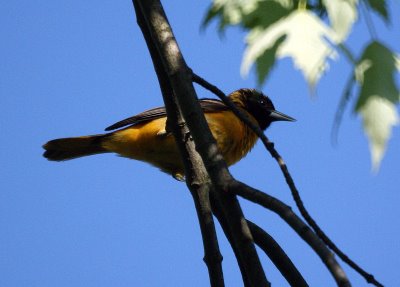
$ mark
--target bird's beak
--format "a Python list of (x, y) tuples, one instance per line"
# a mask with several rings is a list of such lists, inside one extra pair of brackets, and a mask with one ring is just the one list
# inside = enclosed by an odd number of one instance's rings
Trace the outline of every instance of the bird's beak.
[(269, 115), (273, 122), (274, 121), (292, 121), (290, 122), (296, 121), (295, 119), (287, 115), (282, 113), (275, 110), (271, 110)]

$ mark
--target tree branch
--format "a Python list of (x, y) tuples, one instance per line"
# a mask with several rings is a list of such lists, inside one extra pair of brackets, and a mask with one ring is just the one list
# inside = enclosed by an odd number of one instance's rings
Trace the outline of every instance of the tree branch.
[(280, 246), (268, 233), (256, 224), (248, 220), (247, 221), (253, 236), (255, 242), (266, 254), (288, 282), (290, 286), (303, 287), (307, 287), (309, 286), (301, 274), (297, 269), (293, 263)]
[[(184, 61), (162, 8), (160, 2), (155, 0), (151, 1), (137, 0), (138, 6), (143, 16), (144, 21), (157, 52), (154, 56), (159, 57), (159, 62), (163, 63), (163, 69), (174, 93), (169, 95), (175, 99), (194, 139), (196, 149), (200, 154), (214, 185), (219, 190), (211, 193), (214, 200), (221, 208), (223, 220), (221, 224), (228, 224), (225, 228), (229, 234), (230, 242), (235, 251), (244, 281), (246, 286), (269, 286), (254, 246), (252, 237), (235, 195), (221, 192), (221, 187), (226, 186), (225, 180), (233, 180), (227, 169), (223, 158), (220, 154), (206, 122), (197, 100), (191, 80), (191, 74)], [(189, 156), (191, 162), (193, 150), (188, 154), (183, 154), (183, 157)], [(169, 108), (166, 102), (167, 113)], [(188, 134), (182, 139), (187, 139)]]
[(193, 142), (184, 140), (188, 131), (186, 125), (178, 125), (184, 121), (177, 105), (172, 96), (173, 92), (166, 73), (164, 69), (156, 48), (151, 40), (151, 36), (141, 12), (136, 1), (133, 1), (138, 24), (141, 29), (150, 53), (160, 86), (168, 114), (168, 120), (171, 124), (171, 128), (183, 158), (182, 157), (185, 167), (185, 173), (187, 176), (187, 183), (193, 197), (197, 213), (203, 240), (204, 254), (204, 260), (208, 269), (210, 281), (210, 285), (214, 287), (224, 287), (224, 281), (222, 267), (222, 256), (219, 249), (209, 198), (209, 191), (211, 187), (211, 183), (207, 175), (203, 165), (197, 168), (192, 165), (192, 162), (200, 162), (197, 160), (189, 161), (188, 159), (192, 153), (193, 156), (199, 155), (194, 152)]
[(350, 287), (351, 285), (344, 271), (335, 259), (334, 254), (329, 250), (321, 239), (293, 212), (291, 208), (279, 200), (267, 194), (248, 186), (243, 185), (232, 186), (230, 190), (233, 192), (250, 201), (258, 204), (278, 214), (318, 255), (329, 271), (339, 286), (344, 287)]
[(368, 273), (352, 260), (334, 244), (334, 243), (322, 230), (308, 212), (301, 199), (299, 192), (289, 171), (283, 159), (274, 147), (274, 145), (266, 136), (261, 129), (249, 120), (247, 116), (240, 112), (232, 102), (226, 97), (224, 93), (215, 86), (209, 83), (194, 73), (192, 75), (193, 81), (199, 84), (216, 95), (246, 124), (255, 132), (271, 155), (277, 162), (291, 191), (292, 195), (299, 210), (302, 216), (315, 232), (322, 241), (346, 263), (363, 277), (365, 278), (367, 282), (379, 287), (383, 285), (375, 279), (373, 275)]

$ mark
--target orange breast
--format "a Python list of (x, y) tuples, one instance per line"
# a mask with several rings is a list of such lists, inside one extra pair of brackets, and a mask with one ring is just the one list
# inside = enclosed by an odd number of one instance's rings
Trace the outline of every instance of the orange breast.
[(223, 112), (206, 114), (206, 118), (214, 137), (217, 141), (218, 146), (226, 161), (229, 166), (235, 163), (244, 157), (253, 147), (257, 140), (257, 136), (241, 121), (230, 111), (225, 111)]

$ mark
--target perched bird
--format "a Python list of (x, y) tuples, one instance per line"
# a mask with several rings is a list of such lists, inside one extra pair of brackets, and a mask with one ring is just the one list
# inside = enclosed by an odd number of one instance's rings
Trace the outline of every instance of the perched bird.
[[(52, 161), (62, 161), (96, 154), (114, 152), (121, 156), (146, 162), (173, 176), (178, 179), (184, 178), (184, 168), (173, 135), (166, 130), (166, 123), (167, 119), (165, 107), (159, 107), (144, 112), (116, 123), (106, 128), (106, 131), (119, 129), (110, 133), (95, 135), (57, 139), (49, 141), (43, 147), (45, 151), (43, 156)], [(246, 155), (256, 143), (258, 136), (246, 125), (221, 101), (212, 99), (203, 99), (199, 101), (211, 131), (217, 142), (218, 147), (228, 165), (234, 164)], [(239, 89), (228, 96), (232, 102), (256, 124), (264, 131), (273, 121), (294, 121), (294, 119), (275, 110), (274, 106), (271, 100), (260, 92), (253, 89)]]

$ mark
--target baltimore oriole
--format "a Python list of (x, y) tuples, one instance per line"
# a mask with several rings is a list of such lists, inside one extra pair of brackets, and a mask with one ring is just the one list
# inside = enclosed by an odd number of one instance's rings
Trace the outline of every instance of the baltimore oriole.
[[(67, 138), (56, 139), (48, 142), (42, 147), (46, 150), (42, 156), (53, 161), (62, 161), (95, 154), (114, 152), (124, 157), (147, 162), (178, 179), (182, 179), (184, 175), (183, 166), (173, 135), (166, 130), (166, 123), (167, 119), (165, 107), (159, 107), (144, 112), (116, 123), (106, 128), (107, 131), (119, 129), (113, 132), (104, 134)], [(246, 125), (221, 101), (212, 99), (203, 99), (199, 101), (211, 131), (227, 164), (232, 165), (241, 159), (250, 151), (257, 141), (257, 135)], [(275, 110), (273, 103), (268, 97), (253, 89), (241, 89), (229, 94), (230, 100), (256, 124), (264, 131), (273, 121), (294, 121), (294, 119)]]

